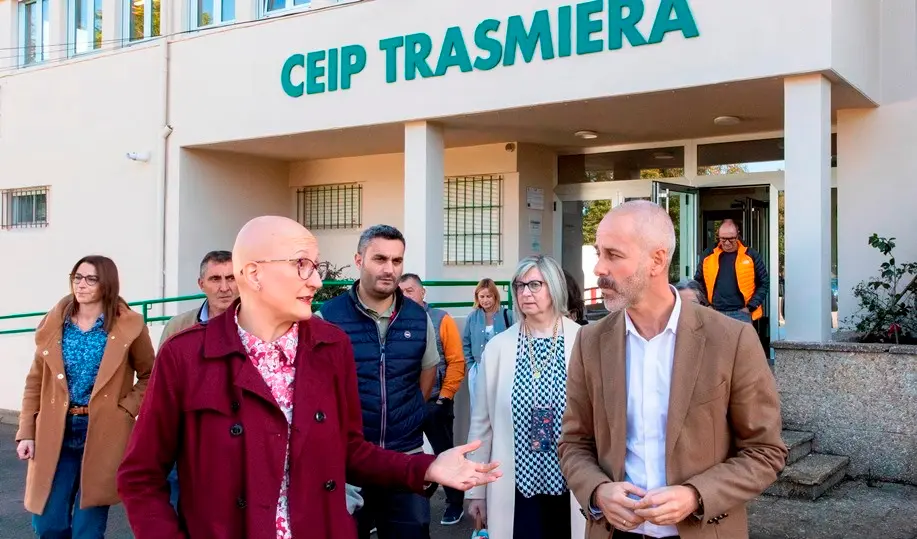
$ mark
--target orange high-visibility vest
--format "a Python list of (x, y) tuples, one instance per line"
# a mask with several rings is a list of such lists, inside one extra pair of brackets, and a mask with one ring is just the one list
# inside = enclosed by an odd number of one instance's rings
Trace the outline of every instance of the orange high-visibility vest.
[[(754, 261), (747, 253), (747, 248), (740, 241), (736, 259), (736, 276), (739, 289), (743, 296), (746, 307), (754, 294), (756, 288), (755, 283), (755, 272)], [(712, 254), (704, 259), (703, 264), (704, 279), (707, 291), (708, 301), (712, 306), (713, 298), (714, 287), (719, 269), (719, 255), (724, 252), (718, 244)], [(763, 304), (750, 313), (752, 320), (759, 320), (763, 315)]]

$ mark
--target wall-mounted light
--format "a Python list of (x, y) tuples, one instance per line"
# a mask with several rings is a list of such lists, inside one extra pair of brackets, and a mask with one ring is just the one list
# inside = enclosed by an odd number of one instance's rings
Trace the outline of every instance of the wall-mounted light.
[(127, 158), (134, 161), (147, 162), (151, 159), (151, 152), (128, 152), (126, 155)]

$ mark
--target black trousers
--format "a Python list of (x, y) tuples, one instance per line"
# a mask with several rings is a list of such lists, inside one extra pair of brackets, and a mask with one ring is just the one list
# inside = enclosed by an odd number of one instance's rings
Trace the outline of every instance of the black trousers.
[(570, 502), (570, 492), (560, 495), (536, 495), (527, 499), (517, 488), (515, 494), (514, 523), (513, 539), (571, 539)]
[[(436, 455), (454, 447), (454, 418), (453, 401), (449, 399), (444, 399), (442, 404), (437, 404), (435, 399), (427, 403), (427, 412), (423, 430)], [(447, 502), (451, 506), (462, 506), (464, 502), (464, 492), (444, 486)]]

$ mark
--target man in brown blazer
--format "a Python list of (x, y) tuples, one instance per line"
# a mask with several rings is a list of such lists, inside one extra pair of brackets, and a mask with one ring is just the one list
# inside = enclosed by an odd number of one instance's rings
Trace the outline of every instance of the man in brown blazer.
[(774, 482), (787, 461), (787, 450), (782, 441), (780, 408), (775, 383), (754, 328), (692, 302), (683, 302), (667, 280), (675, 245), (674, 227), (668, 215), (660, 206), (644, 201), (622, 204), (607, 214), (597, 230), (598, 261), (595, 268), (610, 316), (580, 331), (572, 353), (562, 436), (559, 447), (562, 469), (570, 488), (586, 511), (588, 538), (719, 538), (740, 539), (748, 537), (746, 504)]

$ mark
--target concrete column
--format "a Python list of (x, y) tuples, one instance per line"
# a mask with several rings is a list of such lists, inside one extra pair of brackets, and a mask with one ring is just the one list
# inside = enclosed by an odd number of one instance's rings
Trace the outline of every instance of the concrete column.
[(696, 185), (698, 165), (697, 152), (698, 148), (697, 143), (692, 141), (684, 145), (684, 176), (690, 185)]
[(124, 15), (126, 8), (126, 0), (102, 0), (102, 50), (114, 49), (126, 45), (129, 34), (125, 32), (124, 23)]
[(426, 280), (434, 280), (441, 276), (443, 267), (444, 175), (444, 147), (442, 127), (433, 123), (422, 121), (405, 123), (404, 180), (404, 223), (402, 231), (406, 239), (405, 271), (416, 273)]
[(0, 47), (8, 51), (4, 54), (0, 54), (0, 69), (6, 70), (11, 69), (17, 66), (19, 61), (19, 37), (18, 2), (10, 1), (0, 3), (0, 37)]
[(68, 0), (49, 0), (49, 7), (50, 11), (49, 18), (49, 35), (44, 37), (49, 42), (49, 54), (45, 61), (58, 61), (66, 58), (69, 54), (71, 46), (68, 38), (69, 14), (69, 9)]
[(785, 79), (785, 198), (786, 340), (825, 342), (831, 339), (830, 280), (831, 227), (830, 216), (831, 190), (831, 82), (821, 75), (808, 75)]

